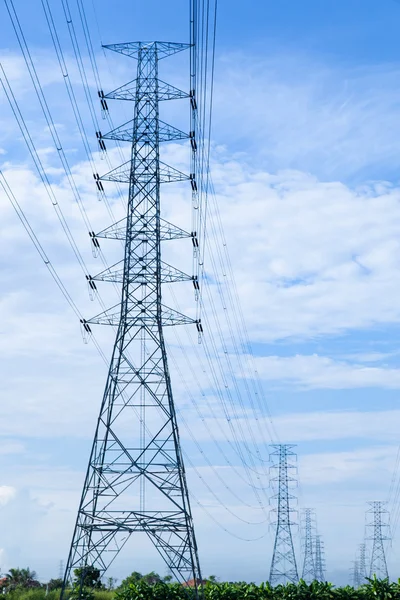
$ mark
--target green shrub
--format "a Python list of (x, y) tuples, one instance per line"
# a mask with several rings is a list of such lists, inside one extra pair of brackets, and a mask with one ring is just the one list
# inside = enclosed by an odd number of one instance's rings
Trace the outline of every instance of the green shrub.
[[(236, 583), (216, 582), (207, 582), (204, 587), (204, 600), (400, 600), (400, 582), (394, 583), (373, 578), (357, 589), (350, 586), (336, 587), (329, 583), (315, 581), (309, 585), (302, 580), (297, 584), (279, 585), (273, 588), (267, 583), (257, 584), (241, 582)], [(144, 578), (132, 582), (133, 577), (128, 579), (130, 582), (120, 586), (117, 590), (96, 589), (84, 588), (81, 600), (195, 600), (195, 593), (193, 589), (186, 588), (177, 583), (170, 583), (152, 578)], [(45, 587), (27, 589), (22, 587), (16, 587), (5, 595), (4, 600), (59, 600), (61, 589), (55, 589), (46, 593)], [(78, 600), (77, 595), (78, 591), (76, 587), (67, 590), (65, 600)]]
[[(386, 581), (380, 581), (375, 578), (356, 590), (352, 586), (336, 587), (329, 583), (315, 581), (309, 584), (301, 580), (298, 584), (279, 585), (273, 588), (267, 582), (260, 585), (243, 583), (209, 582), (204, 586), (204, 600), (400, 600), (400, 583), (390, 583)], [(115, 594), (115, 600), (195, 600), (194, 590), (186, 589), (177, 583), (171, 584), (161, 582), (151, 585), (143, 580), (119, 587)], [(112, 600), (109, 596), (100, 600)]]

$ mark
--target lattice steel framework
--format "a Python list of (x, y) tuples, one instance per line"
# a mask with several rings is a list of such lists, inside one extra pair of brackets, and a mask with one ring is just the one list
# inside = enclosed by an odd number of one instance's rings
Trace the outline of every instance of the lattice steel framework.
[(295, 511), (290, 507), (290, 501), (296, 498), (290, 492), (290, 486), (296, 484), (296, 479), (288, 474), (291, 472), (296, 471), (297, 467), (292, 461), (296, 458), (296, 454), (292, 451), (293, 445), (272, 445), (276, 450), (270, 454), (275, 463), (270, 470), (278, 470), (278, 475), (271, 478), (271, 482), (276, 482), (278, 486), (278, 493), (273, 496), (273, 499), (277, 501), (277, 507), (273, 509), (277, 514), (275, 540), (270, 572), (269, 581), (271, 585), (275, 585), (279, 583), (294, 582), (298, 582), (298, 573), (291, 528), (294, 524), (291, 520), (291, 513)]
[(315, 544), (314, 542), (315, 550), (315, 576), (316, 580), (321, 582), (325, 581), (325, 571), (326, 567), (325, 563), (324, 548), (321, 534), (315, 537)]
[(351, 564), (353, 564), (351, 574), (351, 584), (354, 588), (358, 588), (360, 585), (360, 579), (359, 562), (360, 561), (356, 560)]
[(158, 60), (189, 48), (188, 44), (156, 42), (112, 44), (105, 48), (138, 59), (136, 80), (102, 97), (134, 101), (134, 119), (100, 138), (131, 142), (131, 160), (100, 178), (129, 184), (129, 192), (126, 218), (93, 236), (94, 247), (99, 244), (97, 238), (122, 239), (125, 243), (124, 260), (90, 279), (96, 281), (108, 281), (122, 283), (122, 303), (83, 323), (86, 329), (93, 323), (115, 325), (117, 329), (115, 342), (66, 569), (64, 586), (70, 581), (73, 570), (79, 567), (94, 566), (103, 575), (133, 532), (145, 532), (176, 579), (181, 582), (194, 578), (195, 585), (201, 579), (200, 568), (165, 347), (163, 331), (164, 326), (196, 322), (162, 304), (161, 283), (194, 279), (161, 260), (161, 241), (193, 236), (160, 218), (160, 187), (162, 183), (182, 181), (190, 177), (160, 161), (160, 143), (191, 137), (159, 119), (159, 101), (190, 97), (185, 93), (158, 78)]
[(363, 543), (359, 545), (358, 554), (359, 576), (360, 582), (359, 580), (359, 585), (365, 583), (365, 580), (367, 576), (367, 568), (366, 549), (366, 545), (367, 544)]
[(366, 544), (362, 542), (358, 547), (356, 559), (353, 563), (352, 577), (352, 581), (353, 587), (358, 588), (364, 583), (367, 576), (366, 565)]
[(371, 530), (372, 528), (372, 533), (367, 539), (373, 541), (371, 560), (369, 576), (372, 577), (375, 575), (381, 579), (388, 579), (388, 572), (384, 546), (384, 541), (390, 539), (389, 535), (384, 532), (389, 532), (389, 523), (383, 521), (386, 517), (388, 520), (389, 512), (384, 507), (386, 503), (381, 501), (375, 501), (367, 503), (372, 507), (367, 511), (367, 515), (372, 514), (373, 521), (367, 524), (367, 528)]
[(308, 583), (310, 583), (316, 579), (314, 549), (314, 545), (313, 541), (315, 537), (316, 533), (315, 513), (314, 509), (309, 508), (305, 508), (303, 514), (303, 549), (304, 555), (302, 575), (302, 579)]

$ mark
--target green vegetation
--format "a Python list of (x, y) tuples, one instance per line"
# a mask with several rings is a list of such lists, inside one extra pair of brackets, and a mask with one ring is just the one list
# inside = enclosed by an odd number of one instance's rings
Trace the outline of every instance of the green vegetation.
[[(260, 585), (242, 582), (234, 583), (218, 582), (212, 575), (204, 586), (204, 600), (400, 600), (400, 580), (396, 583), (390, 583), (386, 580), (370, 579), (357, 590), (350, 586), (336, 587), (331, 584), (316, 581), (309, 585), (302, 581), (297, 584), (279, 585), (273, 588), (267, 582)], [(95, 568), (82, 571), (78, 568), (74, 573), (75, 577), (73, 587), (67, 590), (67, 595), (70, 600), (78, 600), (79, 583), (83, 577), (86, 586), (79, 599), (84, 600), (194, 600), (195, 594), (192, 588), (170, 582), (170, 577), (163, 578), (153, 572), (146, 575), (134, 572), (115, 588), (115, 579), (109, 578), (106, 584), (101, 583), (99, 573)], [(37, 581), (35, 572), (28, 569), (10, 569), (9, 573), (0, 581), (8, 600), (59, 600), (61, 580), (52, 579), (46, 584), (41, 584)]]
[[(315, 582), (309, 585), (302, 581), (296, 585), (290, 584), (277, 586), (273, 589), (267, 582), (259, 585), (244, 583), (220, 583), (208, 581), (204, 587), (204, 600), (332, 600), (400, 600), (400, 583), (390, 583), (386, 581), (380, 581), (375, 578), (357, 589), (349, 586), (338, 588), (329, 583)], [(157, 583), (151, 586), (141, 581), (118, 589), (115, 594), (116, 600), (187, 600), (189, 596), (194, 598), (194, 591), (184, 588), (178, 584)]]

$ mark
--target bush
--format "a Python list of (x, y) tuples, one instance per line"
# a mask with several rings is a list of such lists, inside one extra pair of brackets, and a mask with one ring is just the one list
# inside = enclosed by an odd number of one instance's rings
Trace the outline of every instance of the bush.
[[(400, 582), (392, 583), (374, 578), (368, 581), (357, 590), (350, 586), (336, 587), (329, 583), (315, 581), (309, 585), (302, 581), (296, 584), (279, 585), (273, 588), (267, 582), (260, 585), (244, 582), (232, 583), (220, 582), (207, 582), (204, 587), (204, 600), (400, 600)], [(82, 600), (195, 600), (195, 593), (193, 589), (184, 587), (177, 583), (169, 583), (153, 578), (154, 583), (149, 583), (150, 579), (143, 578), (135, 582), (122, 585), (116, 590), (94, 589), (84, 588)], [(6, 595), (5, 600), (59, 600), (61, 589), (56, 589), (46, 592), (46, 586), (30, 589), (19, 587), (9, 591)], [(66, 590), (66, 600), (77, 600), (77, 588)]]
[[(279, 585), (273, 588), (267, 583), (259, 585), (243, 583), (224, 583), (208, 582), (204, 587), (204, 600), (400, 600), (400, 583), (390, 583), (386, 580), (380, 581), (375, 578), (356, 590), (350, 586), (337, 588), (329, 583), (315, 581), (309, 585), (304, 580), (296, 584)], [(115, 600), (195, 600), (194, 590), (186, 588), (176, 583), (170, 584), (161, 582), (151, 585), (143, 580), (120, 587), (115, 594)], [(100, 600), (112, 600), (108, 597)]]

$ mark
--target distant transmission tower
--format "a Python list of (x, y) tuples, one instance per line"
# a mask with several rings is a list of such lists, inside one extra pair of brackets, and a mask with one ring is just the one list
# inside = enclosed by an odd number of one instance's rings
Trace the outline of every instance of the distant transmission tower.
[(358, 588), (360, 585), (360, 578), (359, 563), (356, 559), (353, 563), (351, 579), (351, 583), (354, 588)]
[(356, 559), (353, 563), (353, 567), (352, 572), (353, 573), (352, 580), (353, 587), (357, 588), (364, 584), (367, 576), (366, 569), (366, 545), (367, 544), (363, 543), (359, 545), (357, 554)]
[(362, 585), (364, 583), (367, 576), (367, 572), (366, 549), (366, 545), (367, 544), (363, 543), (359, 545), (358, 559), (359, 569), (359, 585)]
[(294, 445), (272, 445), (276, 449), (271, 455), (276, 462), (271, 469), (278, 469), (278, 474), (270, 480), (278, 483), (278, 493), (273, 496), (277, 503), (277, 508), (272, 509), (277, 513), (275, 540), (270, 572), (269, 581), (271, 585), (275, 585), (279, 583), (298, 582), (298, 574), (291, 530), (292, 522), (290, 516), (293, 510), (290, 506), (290, 502), (294, 497), (290, 492), (290, 484), (297, 480), (288, 474), (297, 468), (291, 461), (295, 459), (296, 455), (291, 449)]
[(314, 547), (313, 540), (315, 537), (315, 531), (316, 527), (315, 522), (315, 510), (310, 508), (305, 508), (303, 515), (303, 544), (304, 558), (302, 574), (302, 579), (305, 580), (308, 584), (315, 580), (316, 576), (314, 554)]
[(124, 259), (113, 267), (107, 269), (92, 279), (96, 281), (110, 281), (122, 284), (122, 303), (84, 323), (88, 328), (90, 323), (113, 325), (117, 327), (116, 337), (65, 574), (64, 588), (69, 581), (75, 568), (82, 568), (81, 588), (86, 568), (94, 567), (103, 575), (133, 533), (143, 532), (151, 541), (176, 579), (181, 582), (192, 578), (196, 587), (201, 577), (196, 543), (164, 340), (163, 326), (196, 322), (162, 304), (161, 284), (194, 279), (161, 260), (161, 241), (194, 237), (160, 217), (160, 184), (185, 180), (188, 176), (160, 161), (160, 143), (191, 137), (192, 149), (195, 144), (193, 138), (159, 119), (159, 101), (190, 97), (157, 77), (159, 60), (190, 48), (189, 44), (154, 42), (135, 42), (110, 45), (105, 48), (137, 59), (137, 79), (102, 97), (134, 101), (134, 119), (100, 138), (131, 142), (131, 160), (100, 179), (129, 184), (127, 217), (93, 237), (96, 242), (98, 237), (124, 240), (125, 247)]
[(372, 521), (366, 525), (372, 532), (370, 536), (366, 539), (373, 541), (372, 552), (369, 577), (373, 577), (374, 574), (380, 579), (385, 579), (389, 578), (384, 547), (384, 541), (390, 539), (389, 535), (384, 532), (389, 530), (389, 523), (383, 520), (388, 517), (389, 513), (384, 507), (386, 503), (379, 501), (368, 502), (371, 507), (366, 513), (372, 515)]
[(315, 537), (315, 570), (316, 580), (321, 582), (325, 581), (325, 567), (326, 569), (325, 563), (324, 548), (322, 539), (320, 534)]

